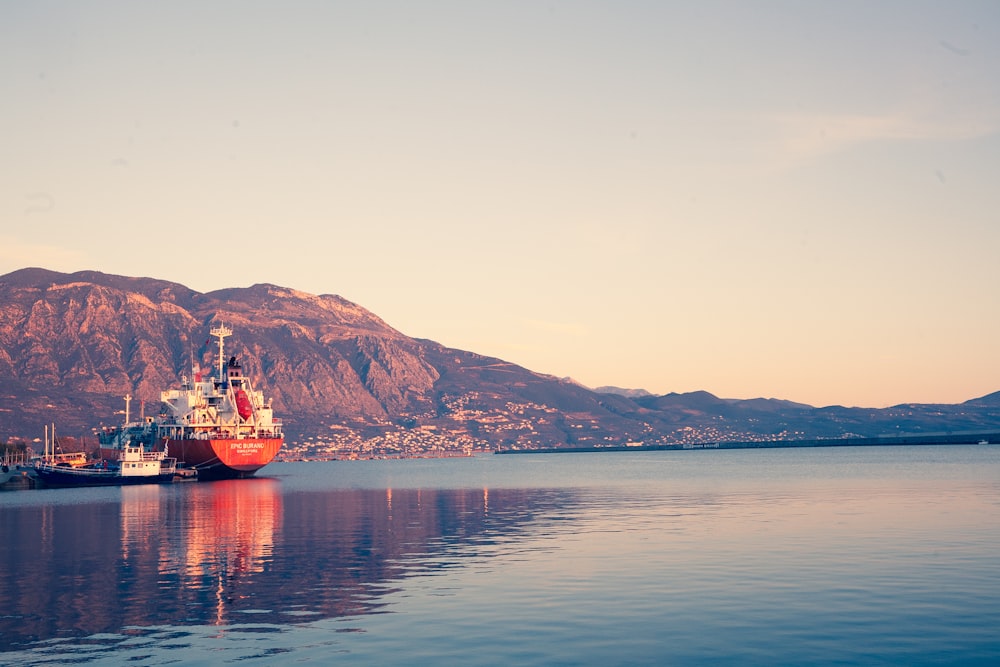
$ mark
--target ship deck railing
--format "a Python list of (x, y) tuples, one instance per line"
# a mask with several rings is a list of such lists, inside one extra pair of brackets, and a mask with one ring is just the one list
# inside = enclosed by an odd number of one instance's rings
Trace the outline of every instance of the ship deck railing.
[(265, 438), (279, 438), (283, 437), (281, 429), (259, 429), (234, 432), (230, 430), (198, 430), (191, 432), (167, 433), (167, 439), (186, 440), (240, 439)]

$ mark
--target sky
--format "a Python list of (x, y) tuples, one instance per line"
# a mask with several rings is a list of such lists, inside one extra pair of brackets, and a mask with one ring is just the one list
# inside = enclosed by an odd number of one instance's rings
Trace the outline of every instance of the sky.
[(0, 15), (0, 275), (31, 265), (64, 272), (91, 270), (175, 281), (202, 292), (266, 282), (315, 294), (337, 294), (368, 309), (401, 332), (594, 386), (640, 388), (658, 394), (704, 390), (725, 398), (779, 398), (815, 405), (882, 407), (903, 403), (957, 403), (1000, 390), (1000, 2), (990, 1), (698, 1), (187, 2), (154, 3), (2, 0)]

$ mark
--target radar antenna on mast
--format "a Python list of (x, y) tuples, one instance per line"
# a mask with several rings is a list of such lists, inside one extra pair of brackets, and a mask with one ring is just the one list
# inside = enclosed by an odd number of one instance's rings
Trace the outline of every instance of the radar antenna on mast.
[(224, 370), (225, 357), (224, 354), (224, 338), (233, 334), (232, 330), (223, 324), (218, 325), (220, 326), (211, 329), (210, 334), (218, 338), (218, 361), (219, 373), (218, 377), (220, 382), (225, 379)]

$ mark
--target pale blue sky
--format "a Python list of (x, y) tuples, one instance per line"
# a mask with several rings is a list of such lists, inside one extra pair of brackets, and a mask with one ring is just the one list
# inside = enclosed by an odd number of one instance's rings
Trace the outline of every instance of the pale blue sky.
[(405, 334), (504, 359), (592, 386), (641, 387), (657, 393), (703, 389), (728, 398), (775, 397), (819, 405), (883, 406), (903, 402), (959, 402), (1000, 389), (998, 250), (1000, 246), (1000, 2), (982, 2), (34, 2), (6, 0), (0, 7), (0, 274), (28, 266), (157, 277), (205, 291), (268, 282), (309, 292), (338, 294), (371, 310)]

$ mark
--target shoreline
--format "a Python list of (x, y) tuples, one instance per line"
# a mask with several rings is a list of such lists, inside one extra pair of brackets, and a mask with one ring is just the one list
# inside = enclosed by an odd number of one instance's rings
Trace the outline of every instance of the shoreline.
[(617, 452), (628, 451), (682, 451), (712, 449), (754, 449), (871, 446), (935, 445), (959, 445), (1000, 444), (1000, 431), (986, 431), (955, 434), (942, 433), (938, 434), (841, 438), (825, 438), (793, 440), (715, 442), (688, 444), (639, 445), (619, 445), (578, 447), (574, 446), (530, 449), (496, 449), (493, 454), (584, 453)]

